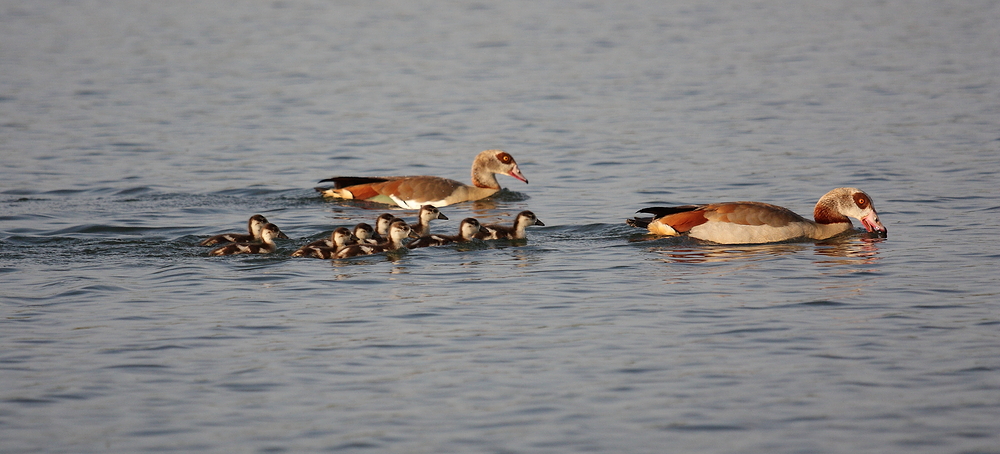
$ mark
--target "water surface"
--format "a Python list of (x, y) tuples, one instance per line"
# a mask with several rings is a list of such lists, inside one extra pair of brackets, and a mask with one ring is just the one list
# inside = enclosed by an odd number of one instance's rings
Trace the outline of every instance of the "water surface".
[[(6, 2), (0, 9), (0, 434), (4, 452), (581, 452), (854, 453), (863, 452), (1000, 453), (1000, 348), (997, 260), (1000, 83), (996, 36), (1000, 7), (994, 2), (825, 2), (821, 6), (770, 0), (756, 3), (542, 2), (485, 3), (423, 2)], [(529, 240), (437, 248), (341, 261), (290, 259), (288, 253), (339, 226), (372, 221), (384, 208), (321, 200), (312, 189), (318, 180), (340, 174), (434, 174), (466, 181), (472, 156), (487, 148), (503, 148), (515, 156), (531, 185), (501, 176), (507, 191), (490, 201), (449, 206), (437, 231), (453, 232), (465, 216), (493, 223), (530, 208), (547, 226), (529, 229)], [(858, 232), (821, 242), (723, 247), (683, 238), (652, 239), (622, 222), (643, 206), (747, 199), (775, 203), (807, 215), (820, 195), (837, 186), (861, 187), (871, 195), (891, 235), (879, 240)], [(241, 230), (253, 213), (262, 213), (289, 235), (275, 255), (209, 258), (197, 242), (212, 234)]]

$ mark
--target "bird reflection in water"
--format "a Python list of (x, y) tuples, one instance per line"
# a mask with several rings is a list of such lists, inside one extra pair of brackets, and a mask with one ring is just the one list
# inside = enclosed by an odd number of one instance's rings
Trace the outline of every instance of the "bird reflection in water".
[(783, 243), (752, 245), (718, 245), (707, 243), (694, 243), (690, 240), (685, 240), (680, 243), (649, 248), (651, 252), (658, 252), (664, 261), (674, 263), (708, 263), (738, 261), (759, 261), (793, 254), (812, 248), (816, 254), (825, 257), (813, 262), (819, 265), (833, 266), (838, 265), (867, 265), (876, 263), (879, 259), (878, 243), (885, 241), (885, 238), (863, 237), (852, 236), (812, 243)]
[(828, 257), (817, 259), (816, 264), (829, 266), (838, 265), (856, 265), (863, 264), (868, 265), (877, 263), (879, 259), (878, 243), (885, 242), (887, 238), (869, 237), (855, 237), (836, 241), (825, 241), (817, 243), (815, 251), (817, 255)]
[(805, 249), (804, 245), (792, 244), (746, 245), (706, 245), (699, 246), (689, 246), (669, 248), (656, 248), (652, 250), (662, 253), (663, 260), (675, 263), (705, 263), (724, 262), (742, 260), (748, 260), (752, 261), (766, 259), (798, 252)]

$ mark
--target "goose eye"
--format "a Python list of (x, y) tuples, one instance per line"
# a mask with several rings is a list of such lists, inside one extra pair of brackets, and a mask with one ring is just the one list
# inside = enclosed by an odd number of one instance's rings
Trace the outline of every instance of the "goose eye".
[(512, 160), (512, 158), (509, 154), (505, 153), (501, 153), (498, 157), (498, 158), (501, 162), (505, 164), (509, 164)]

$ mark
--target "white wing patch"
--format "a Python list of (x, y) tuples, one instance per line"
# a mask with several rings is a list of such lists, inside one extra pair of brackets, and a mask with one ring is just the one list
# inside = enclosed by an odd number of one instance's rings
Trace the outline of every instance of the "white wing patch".
[(420, 209), (424, 205), (431, 205), (435, 207), (442, 207), (448, 205), (445, 200), (431, 201), (419, 202), (412, 200), (404, 200), (399, 197), (395, 195), (389, 195), (388, 197), (399, 206), (405, 209)]

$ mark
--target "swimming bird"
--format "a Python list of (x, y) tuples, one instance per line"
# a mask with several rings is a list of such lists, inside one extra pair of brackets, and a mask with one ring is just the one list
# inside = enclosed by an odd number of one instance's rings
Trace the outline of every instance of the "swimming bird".
[(334, 258), (345, 258), (393, 251), (402, 247), (403, 240), (410, 235), (411, 229), (405, 221), (398, 219), (392, 222), (389, 228), (388, 241), (377, 245), (361, 244), (350, 245), (340, 249), (334, 254)]
[(445, 244), (466, 242), (474, 239), (481, 227), (479, 222), (473, 218), (466, 218), (461, 221), (458, 234), (453, 236), (431, 234), (433, 235), (423, 236), (409, 243), (407, 247), (411, 249), (423, 247), (445, 245)]
[(528, 183), (511, 154), (501, 150), (486, 150), (476, 156), (471, 168), (472, 186), (454, 180), (433, 176), (357, 177), (333, 177), (319, 182), (334, 182), (334, 188), (320, 187), (316, 188), (323, 196), (346, 199), (363, 200), (414, 209), (427, 204), (440, 207), (462, 202), (482, 199), (490, 196), (502, 189), (496, 178), (496, 174), (507, 175)]
[(690, 237), (722, 244), (746, 244), (778, 242), (801, 238), (820, 240), (835, 236), (852, 228), (850, 217), (858, 218), (866, 230), (883, 236), (887, 234), (887, 230), (880, 221), (871, 199), (865, 192), (855, 188), (836, 188), (821, 197), (814, 208), (814, 221), (808, 220), (786, 208), (759, 202), (731, 202), (671, 207), (648, 207), (637, 212), (654, 214), (652, 218), (637, 218), (626, 220), (627, 224), (637, 227), (646, 228), (653, 234), (670, 236), (686, 234)]
[(390, 213), (383, 213), (376, 218), (375, 231), (363, 242), (370, 244), (378, 244), (386, 241), (389, 228), (391, 222), (397, 219), (395, 216)]
[(533, 212), (525, 210), (519, 213), (511, 226), (505, 226), (497, 224), (492, 224), (482, 225), (478, 233), (476, 234), (476, 238), (484, 240), (501, 239), (522, 239), (526, 237), (526, 227), (532, 225), (544, 226), (545, 224), (540, 221)]
[(241, 254), (262, 254), (271, 253), (276, 250), (275, 238), (280, 238), (284, 235), (277, 226), (271, 223), (267, 223), (261, 229), (261, 243), (252, 243), (244, 242), (228, 244), (209, 251), (209, 256), (217, 256)]
[(430, 235), (430, 222), (435, 219), (448, 220), (448, 217), (441, 213), (438, 208), (431, 205), (422, 205), (418, 213), (418, 219), (417, 223), (413, 228), (413, 234), (418, 237), (423, 236)]
[[(260, 234), (262, 226), (269, 222), (263, 215), (255, 214), (248, 220), (248, 228), (249, 234), (231, 233), (216, 235), (206, 239), (198, 244), (202, 246), (209, 246), (223, 243), (246, 242), (251, 242), (260, 241)], [(283, 233), (277, 238), (287, 238)]]
[(357, 239), (351, 231), (344, 227), (339, 227), (332, 232), (330, 238), (312, 242), (300, 248), (291, 254), (292, 257), (332, 258), (336, 251), (347, 245), (354, 244)]
[[(362, 222), (357, 224), (354, 228), (352, 232), (358, 243), (368, 243), (370, 239), (372, 239), (375, 233), (375, 229), (369, 224)], [(373, 244), (375, 243), (373, 239)]]

